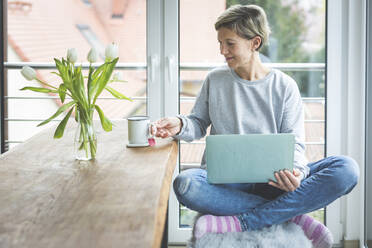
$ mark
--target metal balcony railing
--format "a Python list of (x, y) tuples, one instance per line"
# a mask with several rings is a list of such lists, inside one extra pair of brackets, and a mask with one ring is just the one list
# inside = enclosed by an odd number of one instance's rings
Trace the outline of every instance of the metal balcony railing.
[[(23, 66), (29, 66), (35, 69), (56, 69), (55, 63), (43, 62), (4, 62), (4, 67), (7, 69), (22, 69)], [(147, 68), (146, 64), (144, 63), (117, 63), (115, 68), (121, 70), (146, 70)], [(87, 63), (81, 63), (83, 69), (89, 69), (89, 65), (88, 61)], [(93, 63), (92, 66), (97, 67), (103, 64), (101, 63)]]
[[(285, 71), (324, 71), (325, 69), (325, 63), (263, 63), (269, 67), (282, 70)], [(211, 70), (212, 69), (225, 64), (223, 63), (181, 63), (180, 66), (180, 70), (193, 71)]]
[[(325, 63), (263, 63), (272, 68), (280, 69), (286, 71), (325, 71)], [(42, 62), (4, 62), (4, 67), (7, 69), (20, 69), (26, 65), (33, 67), (35, 69), (55, 69), (56, 67), (54, 63)], [(210, 70), (219, 66), (225, 65), (223, 63), (180, 63), (180, 70), (191, 71), (201, 71)], [(146, 63), (117, 63), (116, 69), (125, 70), (146, 70), (147, 68)], [(83, 69), (89, 69), (89, 63), (81, 63)], [(92, 66), (98, 67), (102, 63), (93, 63)]]
[[(285, 71), (325, 71), (325, 63), (265, 63), (267, 66)], [(56, 69), (55, 63), (33, 62), (4, 62), (4, 68), (9, 70), (12, 69), (22, 69), (22, 67), (27, 65), (37, 69), (45, 70), (50, 69)], [(181, 63), (179, 67), (180, 71), (206, 71), (215, 68), (224, 64), (225, 63)], [(117, 63), (116, 70), (147, 70), (147, 66), (146, 63)], [(38, 97), (22, 96), (4, 96), (4, 100), (16, 100), (31, 99), (35, 100), (50, 99), (59, 99), (59, 96), (42, 96)], [(3, 119), (8, 122), (20, 122), (43, 121), (43, 119), (10, 118)], [(310, 97), (302, 99), (305, 102), (310, 102), (325, 103), (325, 99), (320, 97)], [(195, 97), (180, 97), (180, 102), (191, 102), (195, 101)], [(305, 120), (306, 123), (323, 123), (325, 120)], [(146, 97), (130, 97), (136, 101), (146, 101)], [(101, 100), (117, 100), (115, 97), (100, 97)], [(89, 69), (89, 63), (81, 63), (82, 69)], [(5, 143), (21, 143), (24, 141), (6, 140)], [(315, 144), (324, 145), (324, 142), (306, 142), (306, 144)], [(195, 141), (191, 144), (204, 144), (204, 141)], [(102, 63), (93, 63), (93, 67), (98, 67)], [(56, 119), (52, 121), (59, 121), (62, 119)], [(182, 145), (187, 142), (181, 142)], [(65, 99), (71, 99), (70, 97)]]

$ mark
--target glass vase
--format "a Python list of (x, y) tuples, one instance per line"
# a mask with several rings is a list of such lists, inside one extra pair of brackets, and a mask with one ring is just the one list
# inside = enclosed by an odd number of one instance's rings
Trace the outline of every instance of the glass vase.
[(97, 147), (97, 137), (93, 126), (93, 122), (91, 118), (86, 119), (80, 118), (80, 114), (78, 114), (77, 118), (76, 118), (78, 123), (75, 135), (74, 142), (74, 147), (76, 159), (85, 161), (95, 159)]

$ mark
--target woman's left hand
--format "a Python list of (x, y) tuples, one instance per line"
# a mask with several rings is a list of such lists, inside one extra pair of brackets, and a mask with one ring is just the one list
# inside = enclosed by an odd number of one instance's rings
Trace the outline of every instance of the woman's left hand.
[(270, 180), (268, 184), (288, 192), (293, 191), (300, 186), (302, 176), (299, 170), (295, 169), (293, 169), (293, 173), (287, 170), (283, 170), (274, 173), (277, 182)]

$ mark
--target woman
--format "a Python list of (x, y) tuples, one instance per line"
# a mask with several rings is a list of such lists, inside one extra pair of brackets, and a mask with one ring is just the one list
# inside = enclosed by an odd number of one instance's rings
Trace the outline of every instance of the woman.
[(213, 185), (207, 183), (204, 156), (201, 165), (201, 169), (192, 169), (181, 172), (174, 181), (174, 190), (179, 202), (191, 209), (205, 214), (197, 220), (194, 230), (195, 237), (199, 238), (209, 232), (224, 233), (222, 232), (255, 230), (275, 224), (291, 221), (300, 225), (315, 247), (331, 247), (333, 240), (331, 233), (323, 224), (304, 214), (323, 207), (351, 191), (356, 184), (359, 176), (358, 164), (350, 158), (342, 156), (329, 157), (309, 164), (305, 157), (303, 108), (300, 94), (296, 82), (281, 71), (268, 68), (260, 61), (259, 50), (268, 39), (270, 31), (263, 8), (253, 5), (235, 5), (225, 11), (218, 19), (215, 25), (220, 45), (220, 52), (225, 58), (228, 65), (212, 70), (208, 75), (203, 85), (190, 115), (164, 118), (157, 121), (157, 137), (165, 138), (170, 136), (188, 141), (202, 138), (206, 134), (206, 130), (211, 124), (211, 135), (218, 134), (281, 133), (294, 133), (296, 140), (293, 171), (281, 171), (275, 173), (276, 182), (249, 184), (235, 184)]

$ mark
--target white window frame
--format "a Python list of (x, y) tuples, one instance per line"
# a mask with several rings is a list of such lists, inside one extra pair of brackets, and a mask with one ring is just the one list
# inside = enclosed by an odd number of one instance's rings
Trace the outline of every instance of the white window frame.
[(147, 89), (148, 99), (147, 112), (153, 121), (165, 116), (173, 116), (179, 113), (178, 92), (179, 63), (178, 34), (178, 0), (147, 0), (147, 69), (148, 84)]
[[(366, 120), (365, 124), (366, 132), (365, 163), (365, 178), (371, 178), (372, 174), (372, 50), (370, 45), (372, 41), (372, 20), (371, 16), (372, 12), (372, 7), (371, 2), (367, 2), (366, 9), (366, 18), (367, 16), (366, 25), (366, 57), (366, 89)], [(363, 245), (372, 247), (371, 243), (372, 237), (372, 180), (365, 180), (365, 190), (364, 195), (365, 201), (364, 218), (363, 228), (365, 228), (364, 233), (364, 237), (362, 234), (360, 240), (363, 241)]]
[[(340, 68), (343, 68), (342, 52), (344, 44), (338, 41), (343, 41), (347, 38), (347, 34), (342, 32), (343, 31), (342, 26), (343, 21), (342, 10), (343, 4), (337, 4), (336, 1), (328, 0), (327, 5), (327, 60), (326, 69), (327, 67), (326, 82), (326, 102), (327, 100), (326, 109), (326, 156), (342, 154), (342, 125), (338, 124), (344, 122), (346, 117), (342, 115), (342, 108), (338, 107), (342, 105), (342, 97), (338, 97), (342, 95), (342, 86), (341, 82), (343, 77), (340, 72)], [(326, 223), (334, 235), (335, 243), (340, 243), (342, 236), (341, 211), (341, 205), (340, 200), (337, 200), (328, 206), (326, 212)], [(334, 60), (330, 58), (335, 58)]]
[[(327, 0), (327, 57), (326, 128), (326, 156), (345, 154), (352, 157), (360, 164), (361, 172), (360, 185), (363, 185), (364, 179), (364, 77), (363, 69), (364, 47), (365, 4), (365, 0)], [(154, 95), (154, 97), (163, 96), (164, 101), (160, 104), (161, 108), (153, 112), (158, 116), (178, 114), (179, 102), (178, 97), (178, 80), (170, 82), (170, 72), (166, 66), (168, 56), (173, 56), (174, 68), (179, 68), (178, 55), (178, 39), (179, 1), (162, 0), (164, 15), (163, 24), (164, 43), (161, 62), (163, 75), (158, 77), (164, 81), (162, 86), (155, 84), (153, 85), (163, 90)], [(342, 245), (342, 240), (364, 240), (364, 207), (364, 190), (358, 185), (351, 194), (335, 201), (327, 207), (326, 222), (334, 235), (335, 247)], [(179, 228), (179, 206), (172, 187), (169, 202), (168, 244), (185, 244), (191, 235), (191, 228)], [(179, 70), (173, 70), (173, 80), (178, 78)], [(151, 104), (155, 100), (151, 101), (151, 97), (149, 94), (149, 110), (151, 116)], [(179, 167), (177, 166), (174, 177), (179, 173)], [(152, 9), (149, 4), (148, 9)]]
[(147, 115), (150, 116), (151, 120), (152, 121), (156, 120), (163, 116), (162, 109), (163, 104), (162, 83), (161, 84), (164, 73), (162, 72), (163, 64), (161, 57), (163, 49), (163, 19), (163, 15), (162, 0), (148, 0), (146, 5), (147, 9), (146, 14), (147, 12), (147, 26), (146, 24), (147, 32), (147, 100)]
[[(359, 184), (351, 194), (336, 201), (327, 207), (326, 222), (334, 235), (336, 244), (341, 244), (343, 240), (360, 240), (360, 247), (363, 247), (364, 233), (364, 188), (360, 185), (364, 185), (365, 103), (365, 50), (366, 0), (327, 0), (327, 54), (326, 135), (327, 139), (326, 146), (327, 156), (344, 154), (352, 157), (359, 163), (361, 175)], [(147, 114), (154, 120), (166, 116), (173, 116), (179, 113), (179, 101), (178, 97), (179, 79), (179, 0), (147, 0)], [(191, 235), (191, 228), (179, 228), (179, 206), (171, 186), (169, 205), (168, 239), (170, 244), (184, 244)], [(178, 175), (179, 169), (178, 165), (174, 175)]]
[[(147, 88), (147, 113), (153, 121), (166, 116), (176, 116), (179, 112), (179, 35), (179, 0), (147, 0), (147, 70), (148, 85)], [(168, 244), (173, 243), (184, 244), (188, 235), (187, 231), (179, 228), (178, 207), (178, 202), (171, 186), (168, 211)], [(177, 158), (177, 164), (174, 175), (179, 174), (179, 161)]]
[(356, 160), (360, 166), (360, 178), (359, 183), (354, 190), (350, 194), (339, 199), (334, 202), (327, 207), (326, 222), (333, 234), (336, 246), (341, 245), (343, 240), (364, 240), (364, 189), (360, 186), (364, 184), (364, 109), (365, 105), (364, 94), (365, 32), (365, 0), (327, 0), (327, 78), (326, 135), (327, 139), (326, 148), (326, 155), (329, 156), (342, 154), (350, 156)]

